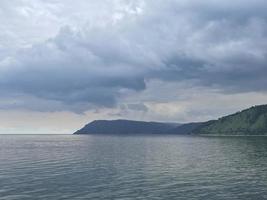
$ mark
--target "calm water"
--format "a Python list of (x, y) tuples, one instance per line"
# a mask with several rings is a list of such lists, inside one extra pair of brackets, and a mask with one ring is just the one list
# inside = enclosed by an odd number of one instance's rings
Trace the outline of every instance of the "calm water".
[(156, 136), (89, 136), (67, 135), (0, 135), (0, 200), (24, 200), (93, 199), (119, 199), (123, 200), (138, 199), (147, 199), (215, 200), (237, 199), (244, 200), (262, 200), (267, 199), (267, 138), (261, 137), (256, 138), (250, 137), (191, 137), (169, 136), (164, 137)]

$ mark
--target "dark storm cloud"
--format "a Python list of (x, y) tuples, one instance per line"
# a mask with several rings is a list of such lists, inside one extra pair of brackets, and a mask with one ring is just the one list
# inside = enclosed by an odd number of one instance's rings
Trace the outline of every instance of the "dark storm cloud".
[[(14, 54), (3, 58), (0, 62), (0, 88), (3, 97), (7, 97), (16, 94), (46, 100), (50, 102), (56, 101), (59, 109), (67, 109), (77, 112), (81, 112), (92, 107), (113, 107), (127, 90), (141, 91), (146, 88), (145, 80), (154, 79), (160, 79), (166, 81), (175, 81), (179, 82), (191, 80), (200, 85), (218, 88), (225, 92), (266, 91), (267, 79), (267, 25), (266, 2), (259, 0), (253, 1), (225, 1), (221, 2), (209, 0), (203, 1), (177, 1), (173, 0), (157, 1), (139, 1), (135, 4), (131, 1), (122, 1), (125, 7), (124, 11), (116, 10), (101, 22), (89, 23), (80, 27), (64, 26), (56, 36), (29, 48), (20, 49)], [(129, 109), (146, 109), (143, 107), (129, 106)]]

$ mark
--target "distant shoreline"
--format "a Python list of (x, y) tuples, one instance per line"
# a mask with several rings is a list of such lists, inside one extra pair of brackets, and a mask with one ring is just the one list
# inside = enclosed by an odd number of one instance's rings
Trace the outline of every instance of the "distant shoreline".
[(205, 136), (205, 137), (207, 136), (210, 137), (208, 136), (213, 137), (267, 137), (267, 135), (228, 135), (214, 134), (199, 134), (195, 136)]
[(129, 134), (114, 134), (116, 133), (110, 134), (27, 134), (23, 133), (21, 134), (17, 133), (15, 134), (0, 134), (0, 136), (16, 135), (21, 136), (64, 136), (68, 135), (68, 136), (72, 135), (87, 136), (138, 136), (172, 136), (191, 137), (267, 137), (267, 135), (229, 135), (211, 134), (155, 134), (151, 133), (143, 134), (133, 134), (135, 133)]

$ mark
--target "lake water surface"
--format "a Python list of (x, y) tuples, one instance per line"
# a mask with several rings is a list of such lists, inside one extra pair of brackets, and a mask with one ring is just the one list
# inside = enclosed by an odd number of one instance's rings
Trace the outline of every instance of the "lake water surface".
[(33, 200), (94, 199), (98, 200), (107, 199), (131, 200), (138, 199), (142, 200), (159, 199), (170, 200), (174, 199), (183, 200), (262, 200), (267, 199), (267, 137), (193, 137), (171, 136), (105, 136), (73, 135), (0, 135), (0, 200)]

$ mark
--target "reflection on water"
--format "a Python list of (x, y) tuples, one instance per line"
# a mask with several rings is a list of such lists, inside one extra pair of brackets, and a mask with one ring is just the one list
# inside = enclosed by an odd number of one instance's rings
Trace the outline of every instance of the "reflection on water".
[(195, 200), (206, 199), (212, 200), (259, 199), (267, 199), (267, 137), (214, 137), (148, 136), (91, 136), (69, 135), (1, 135), (0, 140), (0, 199), (7, 200), (11, 199), (26, 200), (47, 199), (51, 200), (58, 199), (167, 199)]

